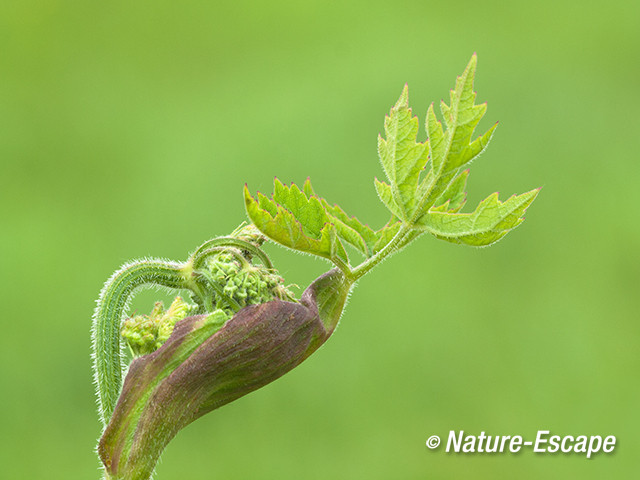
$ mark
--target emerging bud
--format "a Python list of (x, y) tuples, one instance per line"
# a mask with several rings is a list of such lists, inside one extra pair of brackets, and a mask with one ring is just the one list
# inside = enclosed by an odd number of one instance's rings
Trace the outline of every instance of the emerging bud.
[(339, 270), (332, 270), (315, 280), (304, 292), (299, 303), (284, 301), (279, 299), (243, 308), (226, 323), (214, 315), (191, 316), (177, 322), (169, 339), (155, 352), (135, 359), (131, 365), (115, 410), (98, 446), (99, 455), (105, 466), (107, 477), (112, 479), (143, 480), (149, 478), (162, 451), (179, 430), (201, 416), (273, 381), (298, 365), (328, 339), (337, 325), (352, 285)]
[[(222, 252), (208, 257), (203, 267), (209, 272), (208, 280), (216, 284), (226, 297), (231, 299), (241, 307), (249, 305), (264, 303), (275, 299), (288, 300), (294, 300), (293, 294), (283, 285), (284, 281), (278, 274), (262, 265), (253, 265), (247, 261), (238, 249), (228, 248)], [(230, 318), (236, 313), (225, 300), (225, 298), (218, 296), (214, 307), (225, 311)]]
[(177, 322), (184, 319), (194, 307), (188, 304), (180, 297), (176, 297), (168, 310), (164, 311), (164, 307), (162, 302), (157, 302), (154, 307), (150, 315), (139, 315), (126, 319), (123, 323), (121, 334), (126, 341), (134, 357), (152, 353), (163, 345), (170, 336)]

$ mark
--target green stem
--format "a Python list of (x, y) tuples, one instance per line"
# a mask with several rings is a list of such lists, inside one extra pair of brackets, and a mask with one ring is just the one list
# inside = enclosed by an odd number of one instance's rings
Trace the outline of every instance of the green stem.
[(397, 251), (397, 247), (405, 234), (407, 229), (406, 225), (403, 224), (389, 243), (382, 249), (372, 257), (368, 259), (357, 267), (352, 270), (352, 275), (356, 280), (360, 278), (381, 262), (388, 256)]
[(194, 269), (199, 269), (207, 258), (213, 255), (221, 253), (226, 253), (232, 255), (241, 265), (245, 267), (249, 265), (248, 261), (240, 252), (235, 249), (230, 249), (226, 247), (213, 247), (203, 251), (199, 253), (197, 257), (192, 260)]
[(415, 230), (407, 224), (403, 224), (393, 238), (386, 246), (373, 256), (355, 268), (351, 271), (350, 280), (355, 281), (362, 277), (389, 256), (403, 249), (413, 240), (422, 233)]
[(190, 266), (157, 259), (149, 259), (127, 264), (115, 273), (105, 284), (102, 290), (93, 316), (92, 339), (95, 379), (99, 404), (99, 414), (104, 426), (108, 423), (116, 404), (122, 384), (123, 365), (122, 361), (120, 335), (121, 323), (132, 294), (139, 288), (145, 285), (152, 284), (174, 289), (190, 288), (193, 283)]
[(207, 251), (213, 247), (229, 246), (238, 248), (238, 249), (247, 251), (259, 257), (265, 267), (269, 269), (273, 269), (273, 265), (268, 256), (257, 246), (249, 242), (233, 237), (217, 237), (219, 238), (212, 239), (200, 245), (196, 251), (190, 256), (194, 263), (199, 263), (201, 255), (208, 255)]
[(343, 260), (336, 256), (329, 259), (341, 270), (344, 275), (349, 281), (353, 283), (357, 279), (353, 276), (353, 272), (348, 263), (344, 262)]

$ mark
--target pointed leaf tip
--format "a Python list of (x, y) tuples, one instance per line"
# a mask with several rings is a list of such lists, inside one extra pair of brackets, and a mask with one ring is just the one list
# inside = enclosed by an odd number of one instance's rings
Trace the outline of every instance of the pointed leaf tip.
[(503, 237), (510, 231), (522, 223), (522, 216), (529, 205), (533, 202), (537, 195), (537, 191), (533, 190), (522, 194), (513, 196), (503, 202), (498, 200), (498, 192), (493, 193), (480, 203), (474, 212), (465, 214), (445, 212), (438, 209), (431, 209), (421, 220), (421, 227), (438, 238), (454, 243), (476, 246), (486, 246), (496, 242)]
[(409, 84), (405, 83), (401, 94), (398, 100), (394, 106), (394, 108), (408, 107), (408, 85)]

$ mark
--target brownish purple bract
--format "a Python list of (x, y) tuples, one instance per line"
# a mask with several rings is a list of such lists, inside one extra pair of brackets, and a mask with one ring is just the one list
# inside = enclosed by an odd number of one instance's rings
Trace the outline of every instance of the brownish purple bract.
[(332, 270), (315, 280), (304, 292), (299, 304), (278, 300), (243, 308), (218, 331), (202, 340), (202, 336), (206, 334), (205, 315), (190, 317), (178, 322), (168, 341), (157, 351), (134, 360), (125, 379), (122, 391), (112, 417), (99, 443), (98, 452), (111, 479), (149, 479), (162, 451), (179, 430), (201, 416), (271, 382), (297, 366), (326, 341), (335, 329), (346, 301), (351, 285), (338, 270)]

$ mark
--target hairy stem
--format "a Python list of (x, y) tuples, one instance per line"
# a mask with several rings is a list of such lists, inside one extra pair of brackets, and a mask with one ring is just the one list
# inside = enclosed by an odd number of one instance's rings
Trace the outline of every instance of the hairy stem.
[(405, 234), (407, 229), (406, 225), (403, 224), (396, 234), (389, 243), (372, 257), (368, 259), (352, 270), (352, 276), (354, 280), (356, 280), (362, 277), (387, 257), (398, 250), (398, 246)]
[(353, 272), (348, 263), (344, 262), (343, 260), (336, 256), (334, 256), (331, 260), (342, 272), (348, 280), (352, 282), (356, 280), (353, 276)]
[(355, 281), (362, 277), (389, 256), (403, 249), (413, 240), (423, 233), (415, 230), (408, 224), (404, 223), (389, 243), (375, 255), (359, 265), (350, 272), (350, 280)]
[(258, 247), (252, 243), (233, 237), (219, 237), (208, 241), (201, 245), (191, 256), (195, 265), (201, 262), (200, 257), (204, 255), (207, 256), (211, 253), (208, 251), (214, 247), (235, 247), (241, 250), (247, 251), (255, 255), (260, 259), (264, 266), (269, 269), (273, 269), (273, 265), (268, 256)]
[(121, 323), (130, 299), (135, 290), (145, 285), (151, 284), (174, 289), (190, 288), (192, 283), (190, 266), (156, 259), (149, 259), (127, 264), (115, 273), (105, 284), (102, 290), (93, 316), (92, 341), (95, 380), (99, 404), (99, 414), (104, 426), (108, 423), (118, 398), (122, 383), (123, 364), (122, 360), (120, 334)]
[(197, 270), (202, 266), (206, 259), (213, 255), (221, 253), (226, 253), (233, 256), (240, 264), (244, 266), (248, 266), (249, 262), (239, 251), (225, 247), (214, 247), (204, 250), (198, 254), (198, 256), (193, 259), (193, 268)]

